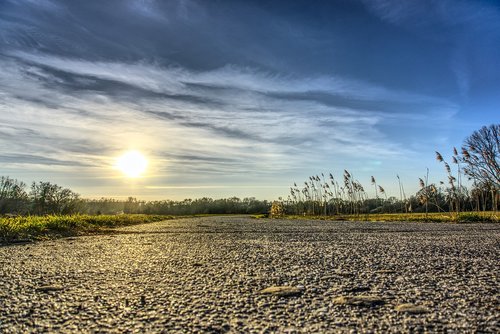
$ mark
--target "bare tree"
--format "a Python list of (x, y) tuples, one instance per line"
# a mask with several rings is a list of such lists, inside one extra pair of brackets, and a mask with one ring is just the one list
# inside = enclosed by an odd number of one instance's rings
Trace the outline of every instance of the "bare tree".
[(474, 131), (472, 135), (466, 139), (462, 148), (462, 155), (459, 159), (465, 163), (464, 172), (468, 177), (474, 181), (474, 186), (490, 193), (491, 199), (492, 209), (497, 211), (500, 186), (500, 124), (493, 124), (489, 126), (483, 126), (480, 130)]
[(25, 190), (26, 185), (22, 182), (11, 178), (2, 176), (0, 179), (0, 214), (9, 213), (23, 213), (27, 208), (27, 204), (28, 196)]
[(70, 214), (75, 212), (79, 199), (79, 195), (70, 190), (49, 182), (33, 182), (31, 186), (30, 196), (33, 207), (33, 213), (38, 214)]
[(480, 184), (487, 184), (493, 186), (499, 190), (500, 186), (500, 124), (493, 124), (487, 127), (485, 126), (478, 130), (473, 132), (471, 136), (466, 139), (462, 148), (462, 154), (461, 159), (465, 164), (464, 170), (465, 174), (475, 181)]

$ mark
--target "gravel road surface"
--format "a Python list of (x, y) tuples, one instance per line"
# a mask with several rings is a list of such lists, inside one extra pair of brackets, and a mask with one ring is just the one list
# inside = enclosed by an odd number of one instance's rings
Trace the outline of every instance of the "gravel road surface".
[(499, 269), (500, 261), (500, 224), (486, 224), (367, 223), (275, 220), (227, 216), (181, 219), (122, 228), (114, 235), (88, 236), (0, 247), (0, 333), (60, 332), (107, 333), (176, 333), (189, 332), (212, 333), (312, 333), (379, 333), (395, 332), (500, 333)]

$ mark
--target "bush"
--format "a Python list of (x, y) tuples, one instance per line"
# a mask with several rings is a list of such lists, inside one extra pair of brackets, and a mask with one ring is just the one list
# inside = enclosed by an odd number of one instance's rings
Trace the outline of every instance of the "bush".
[(270, 214), (271, 217), (282, 217), (284, 214), (284, 207), (283, 203), (276, 201), (275, 200), (272, 204)]

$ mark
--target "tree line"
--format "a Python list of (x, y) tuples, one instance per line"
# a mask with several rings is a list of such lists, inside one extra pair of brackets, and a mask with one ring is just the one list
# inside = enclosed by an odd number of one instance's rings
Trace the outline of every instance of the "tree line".
[(188, 198), (181, 201), (166, 200), (158, 201), (144, 201), (131, 197), (125, 200), (119, 200), (110, 198), (92, 199), (85, 199), (71, 190), (49, 182), (33, 182), (29, 188), (22, 182), (3, 175), (0, 179), (0, 214), (31, 215), (42, 215), (53, 214), (57, 215), (70, 214), (89, 214), (93, 215), (106, 214), (134, 213), (141, 214), (182, 215), (205, 214), (243, 214), (264, 213), (268, 211), (271, 204), (265, 200), (261, 201), (252, 197), (242, 199), (235, 197), (221, 199), (203, 198), (193, 200)]

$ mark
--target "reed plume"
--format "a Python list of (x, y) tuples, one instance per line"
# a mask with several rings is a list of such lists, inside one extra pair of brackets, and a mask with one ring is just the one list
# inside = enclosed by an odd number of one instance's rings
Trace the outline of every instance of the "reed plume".
[(443, 162), (444, 160), (441, 154), (437, 151), (435, 152), (436, 154), (436, 160), (440, 162)]

